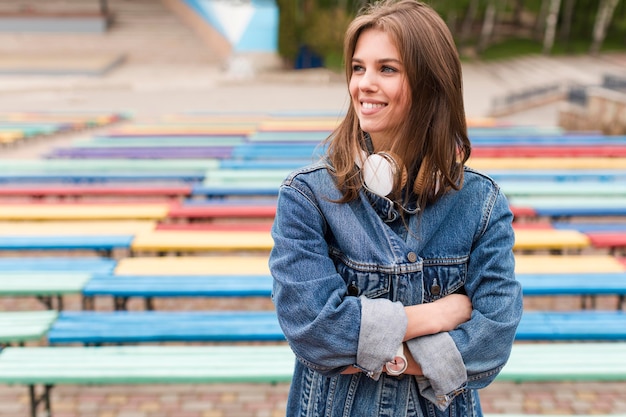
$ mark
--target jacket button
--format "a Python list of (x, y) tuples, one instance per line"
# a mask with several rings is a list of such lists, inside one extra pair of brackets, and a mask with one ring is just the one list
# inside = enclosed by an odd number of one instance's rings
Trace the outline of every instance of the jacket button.
[(433, 284), (431, 287), (431, 294), (435, 296), (439, 295), (441, 291), (441, 287), (437, 284)]
[(359, 291), (358, 292), (358, 287), (353, 283), (352, 283), (348, 285), (347, 292), (349, 296), (357, 296)]
[(417, 261), (417, 257), (416, 253), (413, 252), (409, 252), (407, 255), (407, 259), (411, 262), (413, 263)]

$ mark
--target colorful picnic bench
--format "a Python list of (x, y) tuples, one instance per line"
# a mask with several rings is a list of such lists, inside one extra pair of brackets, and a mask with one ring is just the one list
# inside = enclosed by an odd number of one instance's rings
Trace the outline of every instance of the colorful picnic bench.
[[(29, 387), (31, 416), (35, 416), (40, 404), (44, 406), (49, 416), (51, 412), (51, 389), (56, 385), (64, 384), (83, 385), (142, 384), (247, 383), (273, 384), (290, 382), (295, 358), (288, 346), (162, 346), (112, 346), (90, 347), (77, 346), (31, 347), (7, 347), (0, 354), (0, 384), (23, 384)], [(626, 381), (626, 343), (620, 342), (602, 343), (515, 344), (508, 362), (498, 376), (496, 380), (519, 382), (542, 381)], [(38, 385), (45, 387), (39, 395), (36, 389)]]
[(205, 275), (130, 275), (108, 274), (95, 274), (81, 286), (83, 298), (83, 305), (85, 309), (93, 309), (93, 302), (96, 297), (111, 297), (114, 310), (126, 310), (128, 300), (134, 297), (143, 299), (146, 310), (154, 310), (153, 299), (171, 297), (270, 297), (272, 288), (272, 277), (268, 275), (223, 275), (219, 274)]
[(167, 216), (169, 207), (168, 203), (128, 203), (100, 203), (96, 204), (78, 203), (44, 203), (4, 204), (0, 205), (0, 221), (13, 220), (45, 221), (78, 220), (162, 220)]
[(0, 312), (0, 352), (3, 347), (15, 344), (23, 346), (27, 341), (37, 341), (42, 340), (49, 330), (52, 324), (58, 318), (58, 312), (50, 309), (45, 311), (7, 311)]
[[(0, 271), (0, 296), (35, 297), (43, 303), (46, 308), (50, 310), (55, 309), (59, 311), (64, 309), (63, 296), (71, 294), (81, 294), (85, 286), (92, 278), (92, 274), (88, 272), (56, 271), (46, 270), (42, 271), (23, 272), (25, 271), (12, 272)], [(56, 300), (56, 308), (53, 301)]]

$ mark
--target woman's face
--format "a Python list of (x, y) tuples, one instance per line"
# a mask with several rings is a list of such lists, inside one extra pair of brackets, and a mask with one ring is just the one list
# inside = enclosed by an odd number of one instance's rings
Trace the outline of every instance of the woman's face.
[(349, 90), (354, 108), (362, 130), (370, 134), (376, 151), (389, 148), (394, 140), (394, 133), (399, 126), (407, 117), (410, 105), (410, 87), (408, 83), (403, 62), (395, 45), (387, 33), (378, 29), (367, 29), (361, 33), (357, 41), (351, 63), (352, 67), (352, 74), (349, 84)]

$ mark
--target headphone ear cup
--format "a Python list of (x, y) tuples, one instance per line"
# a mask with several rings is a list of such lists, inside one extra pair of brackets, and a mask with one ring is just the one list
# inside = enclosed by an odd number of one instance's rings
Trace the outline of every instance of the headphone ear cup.
[(364, 184), (371, 192), (381, 196), (386, 196), (390, 194), (394, 187), (395, 168), (386, 156), (380, 153), (376, 153), (368, 156), (364, 162), (361, 171)]
[(399, 166), (403, 167), (400, 175), (401, 187), (404, 187), (408, 180), (408, 176), (407, 171), (403, 164), (399, 164), (397, 159), (394, 154), (386, 152), (379, 152), (368, 156), (363, 163), (361, 169), (363, 182), (369, 190), (381, 196), (387, 196), (392, 193), (398, 173)]

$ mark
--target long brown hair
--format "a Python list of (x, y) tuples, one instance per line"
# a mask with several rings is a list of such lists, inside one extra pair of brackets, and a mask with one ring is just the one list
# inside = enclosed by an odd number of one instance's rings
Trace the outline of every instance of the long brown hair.
[[(422, 184), (414, 187), (421, 208), (435, 201), (450, 189), (461, 189), (463, 178), (463, 165), (470, 156), (471, 148), (467, 132), (466, 119), (463, 102), (461, 65), (453, 38), (444, 21), (429, 5), (413, 0), (384, 0), (368, 6), (360, 12), (347, 29), (344, 41), (344, 58), (346, 77), (349, 84), (353, 72), (350, 64), (360, 35), (363, 31), (371, 28), (385, 31), (395, 43), (403, 62), (410, 89), (410, 111), (403, 126), (398, 126), (398, 135), (390, 150), (401, 157), (407, 171), (410, 184)], [(362, 185), (362, 180), (355, 162), (355, 157), (363, 145), (364, 132), (360, 129), (358, 117), (351, 103), (344, 118), (338, 127), (327, 139), (328, 156), (334, 168), (334, 174), (344, 202), (355, 200)], [(393, 195), (399, 195), (401, 185), (397, 182)], [(417, 178), (421, 168), (425, 174)], [(408, 194), (405, 199), (416, 198)]]

